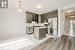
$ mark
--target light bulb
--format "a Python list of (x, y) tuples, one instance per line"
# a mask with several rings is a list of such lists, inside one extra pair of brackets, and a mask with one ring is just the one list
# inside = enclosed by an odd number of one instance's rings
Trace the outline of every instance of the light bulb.
[(22, 12), (24, 11), (20, 9), (16, 9), (18, 10), (17, 11)]
[(41, 5), (37, 5), (36, 8), (41, 9), (43, 7)]

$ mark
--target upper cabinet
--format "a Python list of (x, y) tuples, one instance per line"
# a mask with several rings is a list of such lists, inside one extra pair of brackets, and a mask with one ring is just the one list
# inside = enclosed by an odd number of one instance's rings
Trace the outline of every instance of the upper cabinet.
[(38, 23), (38, 14), (37, 14), (30, 12), (26, 12), (26, 23), (30, 23), (34, 22)]
[(46, 12), (48, 13), (41, 14), (41, 23), (48, 22), (49, 17), (50, 18), (53, 18), (58, 17), (58, 10), (53, 10), (55, 11)]
[[(50, 18), (53, 18), (58, 17), (58, 10), (53, 10), (55, 11), (51, 11), (46, 13), (40, 14), (40, 17), (39, 14), (37, 14), (30, 12), (27, 11), (26, 14), (26, 22), (29, 23), (36, 22), (37, 23), (43, 23), (48, 22), (49, 17)], [(39, 21), (40, 19), (40, 22)]]
[(48, 17), (46, 13), (45, 14), (41, 14), (41, 23), (48, 22)]

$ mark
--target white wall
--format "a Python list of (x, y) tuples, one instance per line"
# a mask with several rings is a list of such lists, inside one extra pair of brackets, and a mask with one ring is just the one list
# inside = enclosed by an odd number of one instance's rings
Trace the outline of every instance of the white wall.
[(0, 40), (4, 40), (17, 37), (20, 36), (24, 36), (25, 32), (25, 16), (24, 12), (18, 12), (17, 10), (13, 9), (0, 9)]
[(58, 37), (60, 37), (64, 32), (64, 24), (65, 18), (63, 10), (60, 8), (58, 10)]
[(63, 8), (58, 8), (59, 12), (58, 10), (58, 36), (60, 37), (64, 32), (64, 26), (65, 18), (64, 11), (68, 9), (75, 8), (75, 3), (73, 4), (72, 4), (62, 7)]
[[(0, 9), (0, 40), (3, 40), (3, 39), (5, 40), (10, 38), (14, 38), (14, 37), (23, 36), (24, 35), (26, 30), (25, 30), (26, 28), (25, 28), (25, 15), (24, 12), (22, 13), (16, 11), (17, 8), (18, 8), (18, 1), (17, 0), (8, 0), (9, 6), (8, 6), (8, 9)], [(57, 5), (53, 3), (54, 1), (56, 2), (57, 1), (58, 2), (57, 0), (55, 1), (55, 0), (53, 0), (53, 2), (50, 1), (50, 2), (46, 0), (43, 2), (43, 0), (40, 2), (40, 0), (39, 1), (32, 1), (32, 0), (30, 1), (30, 0), (23, 0), (22, 7), (23, 9), (32, 10), (33, 12), (35, 12), (35, 10), (36, 10), (37, 13), (38, 10), (37, 9), (35, 9), (36, 7), (35, 7), (39, 2), (41, 3), (41, 5), (44, 5), (45, 7), (43, 7), (44, 9), (41, 10), (41, 12), (46, 12), (52, 10), (53, 8), (62, 7), (61, 4), (62, 3), (61, 1), (59, 3)], [(63, 22), (62, 22), (64, 19), (61, 15), (59, 15), (59, 35), (61, 35), (63, 33), (63, 27), (64, 25), (62, 25)], [(68, 0), (65, 3), (65, 0), (64, 0), (62, 5), (64, 6), (65, 4), (68, 5), (69, 3), (68, 3)], [(69, 2), (72, 2), (70, 4), (73, 3), (75, 0), (69, 1)], [(48, 10), (46, 11), (46, 9)], [(75, 5), (75, 4), (72, 4)], [(52, 2), (50, 3), (50, 2)], [(23, 4), (25, 4), (23, 5)], [(47, 5), (49, 5), (47, 6)], [(54, 6), (54, 5), (56, 5)], [(60, 3), (60, 4), (59, 3)], [(46, 4), (46, 5), (45, 4)], [(60, 6), (59, 6), (60, 5)], [(51, 6), (52, 6), (52, 7)]]

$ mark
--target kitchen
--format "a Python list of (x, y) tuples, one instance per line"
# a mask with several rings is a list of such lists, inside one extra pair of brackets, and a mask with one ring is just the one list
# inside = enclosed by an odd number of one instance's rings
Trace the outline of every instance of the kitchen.
[(44, 38), (48, 35), (52, 36), (56, 36), (54, 37), (58, 36), (58, 23), (57, 25), (58, 21), (58, 10), (53, 10), (55, 11), (46, 12), (48, 13), (38, 14), (30, 12), (26, 12), (26, 16), (27, 14), (26, 19), (26, 24), (27, 22), (26, 27), (26, 34), (30, 34), (28, 35), (33, 34), (34, 34), (35, 38), (39, 39), (43, 39)]

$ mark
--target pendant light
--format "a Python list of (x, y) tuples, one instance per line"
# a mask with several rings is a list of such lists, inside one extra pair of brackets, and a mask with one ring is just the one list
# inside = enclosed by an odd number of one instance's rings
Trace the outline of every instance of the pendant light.
[(19, 6), (17, 10), (17, 11), (22, 12), (24, 11), (21, 9), (21, 2), (22, 4), (21, 0), (19, 2)]

